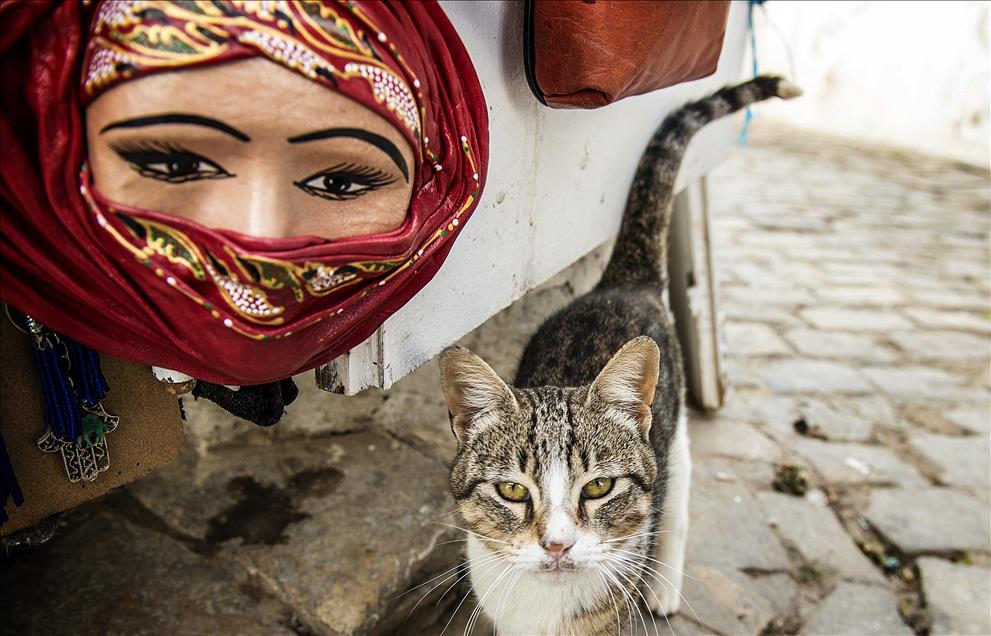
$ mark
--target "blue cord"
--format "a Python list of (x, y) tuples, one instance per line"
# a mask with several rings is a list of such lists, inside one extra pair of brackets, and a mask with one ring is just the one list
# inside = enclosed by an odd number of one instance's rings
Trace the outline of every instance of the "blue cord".
[[(750, 44), (752, 59), (752, 72), (755, 79), (758, 75), (758, 64), (757, 59), (756, 36), (753, 21), (753, 13), (755, 5), (762, 5), (767, 0), (750, 0), (748, 4), (748, 10), (747, 27), (750, 39)], [(745, 110), (743, 125), (739, 134), (737, 142), (742, 146), (746, 146), (748, 138), (748, 131), (753, 115), (751, 108), (748, 104)]]

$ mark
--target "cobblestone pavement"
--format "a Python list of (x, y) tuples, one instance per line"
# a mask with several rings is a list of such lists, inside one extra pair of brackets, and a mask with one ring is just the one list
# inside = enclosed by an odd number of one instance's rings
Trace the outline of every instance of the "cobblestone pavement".
[[(711, 175), (710, 186), (731, 392), (726, 408), (712, 416), (693, 415), (690, 427), (695, 462), (685, 603), (679, 616), (655, 622), (658, 634), (989, 634), (991, 611), (989, 349), (989, 175), (972, 167), (783, 130), (758, 121), (750, 143)], [(4, 634), (433, 634), (462, 632), (473, 605), (460, 581), (442, 575), (458, 562), (461, 546), (446, 492), (446, 463), (455, 451), (433, 362), (389, 390), (345, 398), (316, 391), (308, 377), (299, 379), (303, 394), (280, 425), (264, 430), (236, 422), (207, 403), (188, 404), (190, 442), (177, 463), (68, 516), (56, 541), (0, 564)], [(526, 340), (545, 317), (594, 284), (609, 249), (602, 247), (462, 340), (510, 378)]]

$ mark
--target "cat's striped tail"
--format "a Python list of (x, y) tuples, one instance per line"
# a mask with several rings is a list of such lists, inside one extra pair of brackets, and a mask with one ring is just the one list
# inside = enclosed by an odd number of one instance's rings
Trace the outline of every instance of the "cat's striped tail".
[(656, 284), (663, 287), (667, 285), (667, 237), (671, 219), (674, 184), (687, 146), (696, 132), (711, 121), (733, 113), (751, 104), (773, 97), (788, 99), (801, 95), (802, 90), (782, 77), (762, 75), (739, 85), (723, 88), (710, 96), (686, 105), (668, 116), (654, 134), (642, 156), (629, 194), (620, 231), (610, 260), (599, 284), (599, 289), (629, 284)]

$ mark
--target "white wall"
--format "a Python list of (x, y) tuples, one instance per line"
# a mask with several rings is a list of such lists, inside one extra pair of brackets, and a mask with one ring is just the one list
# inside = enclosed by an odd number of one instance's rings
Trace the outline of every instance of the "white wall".
[(989, 160), (989, 65), (989, 42), (991, 3), (974, 1), (801, 1), (774, 0), (754, 9), (760, 70), (788, 73), (807, 91), (805, 97), (790, 103), (768, 103), (758, 116), (785, 121), (797, 126), (915, 148), (986, 165)]

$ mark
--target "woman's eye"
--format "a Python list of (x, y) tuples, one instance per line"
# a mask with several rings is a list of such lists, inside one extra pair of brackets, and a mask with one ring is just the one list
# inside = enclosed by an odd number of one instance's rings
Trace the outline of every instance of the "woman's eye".
[(352, 199), (395, 182), (395, 178), (377, 169), (348, 164), (333, 167), (320, 172), (295, 183), (296, 186), (308, 194), (331, 200), (339, 201)]
[(234, 176), (217, 164), (195, 153), (173, 144), (149, 144), (124, 144), (110, 146), (120, 157), (131, 164), (137, 172), (143, 176), (173, 183), (182, 183), (195, 180), (225, 178)]
[(584, 485), (582, 489), (582, 496), (587, 499), (595, 499), (603, 497), (609, 493), (613, 487), (614, 481), (612, 478), (601, 477), (592, 480)]
[(498, 482), (496, 486), (497, 491), (502, 498), (512, 502), (524, 502), (530, 500), (530, 495), (528, 489), (523, 485), (513, 482)]

